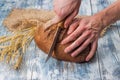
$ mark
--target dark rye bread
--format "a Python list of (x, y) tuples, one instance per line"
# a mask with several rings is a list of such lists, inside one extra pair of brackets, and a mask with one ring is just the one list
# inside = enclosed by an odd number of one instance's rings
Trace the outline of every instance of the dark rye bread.
[[(50, 11), (43, 10), (31, 9), (14, 9), (4, 21), (3, 23), (9, 30), (14, 31), (21, 29), (28, 28), (26, 27), (30, 27), (34, 24), (29, 23), (28, 22), (26, 26), (25, 24), (23, 28), (22, 22), (24, 22), (26, 20), (32, 20), (30, 19), (37, 20), (39, 23), (39, 27), (37, 27), (37, 30), (36, 28), (34, 39), (38, 47), (46, 53), (48, 53), (49, 50), (56, 30), (58, 26), (58, 24), (52, 25), (49, 29), (48, 31), (44, 31), (44, 25), (47, 21), (51, 19), (55, 16), (54, 12)], [(68, 54), (64, 53), (64, 51), (65, 47), (66, 47), (72, 43), (72, 42), (65, 45), (61, 45), (60, 42), (63, 39), (68, 36), (65, 32), (67, 30), (63, 29), (62, 28), (62, 32), (61, 32), (59, 41), (57, 41), (57, 44), (52, 56), (57, 59), (66, 61), (75, 62), (84, 62), (86, 57), (88, 54), (90, 50), (90, 45), (83, 51), (77, 56), (75, 57), (71, 57), (70, 54)], [(63, 24), (59, 25), (62, 26), (63, 26)], [(46, 35), (50, 34), (49, 35), (49, 36)], [(65, 34), (64, 35), (64, 36), (61, 35)]]
[[(63, 28), (60, 34), (59, 39), (60, 40), (58, 40), (54, 51), (52, 56), (57, 59), (60, 60), (68, 61), (73, 62), (84, 62), (86, 57), (88, 54), (90, 50), (90, 45), (83, 51), (77, 56), (75, 57), (70, 57), (72, 56), (68, 53), (65, 53), (64, 50), (67, 46), (69, 46), (72, 42), (69, 43), (64, 45), (60, 44), (60, 43), (64, 38), (68, 36), (66, 33), (66, 30), (64, 29)], [(48, 31), (44, 32), (44, 27), (42, 27), (42, 26), (38, 28), (35, 34), (35, 38), (34, 36), (35, 41), (39, 48), (45, 52), (46, 53), (48, 53), (54, 37), (56, 29), (57, 29), (58, 25), (56, 24), (57, 25), (53, 25), (53, 26), (49, 28), (50, 32)], [(49, 36), (46, 36), (47, 35)]]

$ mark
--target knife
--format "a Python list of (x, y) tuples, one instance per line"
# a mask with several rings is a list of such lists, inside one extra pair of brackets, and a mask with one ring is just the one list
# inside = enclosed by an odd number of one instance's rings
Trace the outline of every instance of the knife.
[(54, 49), (56, 44), (59, 37), (59, 34), (62, 28), (60, 27), (58, 27), (54, 37), (53, 40), (52, 44), (49, 51), (47, 58), (46, 57), (45, 63), (49, 60), (52, 55)]

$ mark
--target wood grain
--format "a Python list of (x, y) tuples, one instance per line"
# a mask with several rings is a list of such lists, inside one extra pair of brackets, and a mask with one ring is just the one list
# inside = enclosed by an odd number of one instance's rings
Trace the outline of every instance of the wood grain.
[[(105, 36), (99, 40), (98, 48), (95, 56), (94, 59), (87, 63), (83, 63), (79, 64), (66, 62), (60, 61), (58, 61), (52, 58), (47, 62), (47, 64), (44, 63), (47, 56), (47, 55), (37, 48), (33, 40), (29, 48), (24, 56), (24, 59), (21, 67), (19, 70), (15, 70), (12, 68), (7, 64), (3, 62), (0, 62), (0, 80), (119, 80), (120, 78), (120, 34), (120, 22), (116, 22), (118, 23), (113, 24), (111, 28), (109, 29), (108, 30)], [(4, 19), (9, 13), (13, 8), (32, 8), (45, 9), (49, 9), (51, 10), (53, 8), (52, 3), (54, 1), (50, 0), (0, 0), (0, 35), (6, 35), (10, 33), (7, 30), (2, 24), (2, 23)], [(98, 12), (114, 2), (116, 1), (114, 0), (82, 0), (81, 8), (80, 9), (79, 14), (84, 15), (92, 15)]]

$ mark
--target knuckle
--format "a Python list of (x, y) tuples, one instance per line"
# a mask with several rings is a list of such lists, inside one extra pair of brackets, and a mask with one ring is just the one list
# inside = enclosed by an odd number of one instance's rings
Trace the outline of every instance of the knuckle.
[(62, 11), (57, 8), (55, 8), (54, 11), (57, 15), (57, 16), (62, 17), (66, 14), (62, 13)]
[(57, 13), (59, 17), (63, 17), (64, 14), (60, 11), (57, 12)]
[(69, 42), (70, 38), (69, 40), (69, 37), (64, 40), (65, 42)]
[(66, 25), (70, 23), (71, 21), (68, 17), (65, 21), (65, 23)]
[(76, 34), (72, 34), (71, 37), (72, 41), (73, 40), (76, 38)]
[(72, 49), (73, 51), (73, 47), (71, 45), (68, 49), (71, 51)]
[(74, 14), (77, 15), (78, 14), (78, 10), (75, 10)]
[(85, 30), (87, 29), (87, 26), (85, 26), (84, 23), (82, 29)]
[(74, 30), (75, 26), (73, 25), (71, 25), (70, 28), (70, 30)]
[(93, 34), (92, 33), (91, 38), (95, 38), (95, 34)]
[(80, 39), (79, 39), (77, 43), (77, 44), (81, 45), (83, 41)]
[(79, 42), (77, 41), (75, 41), (73, 46), (75, 47), (79, 46)]
[(82, 49), (84, 49), (87, 45), (88, 43), (87, 42), (82, 45)]
[(79, 55), (80, 54), (80, 50), (78, 50), (75, 52), (75, 56)]
[(84, 33), (84, 37), (87, 37), (90, 33), (87, 31)]
[(93, 32), (91, 30), (86, 30), (88, 31), (85, 33), (90, 34)]
[(76, 43), (78, 47), (81, 43), (81, 41), (79, 40), (77, 41), (76, 42)]

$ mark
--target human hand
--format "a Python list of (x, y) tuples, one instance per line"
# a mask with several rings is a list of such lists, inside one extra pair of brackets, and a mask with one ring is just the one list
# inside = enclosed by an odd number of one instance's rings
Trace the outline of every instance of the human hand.
[(50, 26), (59, 22), (60, 22), (60, 21), (65, 19), (64, 26), (66, 28), (69, 26), (75, 16), (78, 14), (79, 8), (81, 1), (82, 0), (54, 0), (54, 10), (56, 14), (56, 16), (46, 24), (46, 28), (50, 27)]
[(86, 56), (86, 61), (89, 61), (93, 56), (96, 51), (97, 47), (98, 40), (101, 30), (102, 32), (103, 26), (101, 19), (99, 17), (91, 16), (89, 17), (88, 17), (77, 19), (76, 18), (70, 26), (67, 33), (68, 34), (70, 35), (62, 41), (61, 44), (65, 44), (70, 42), (73, 41), (74, 41), (71, 45), (66, 48), (65, 47), (65, 51), (64, 49), (65, 53), (71, 53), (71, 56), (75, 57), (76, 56), (82, 52), (90, 43), (91, 45), (91, 49), (87, 57)]

